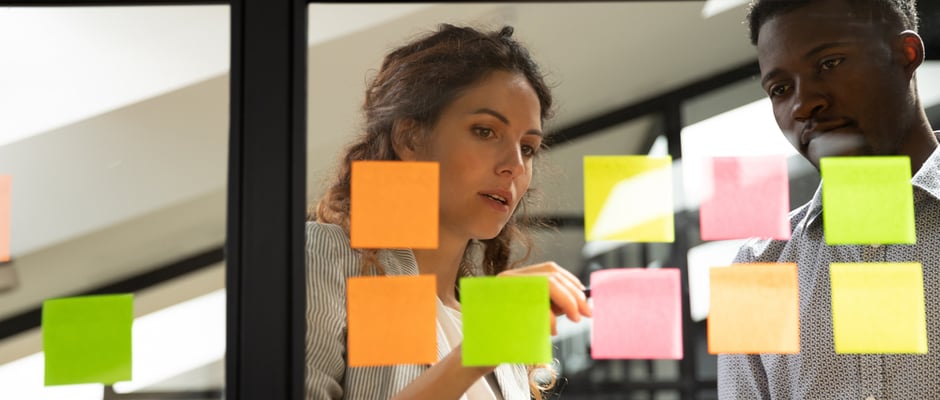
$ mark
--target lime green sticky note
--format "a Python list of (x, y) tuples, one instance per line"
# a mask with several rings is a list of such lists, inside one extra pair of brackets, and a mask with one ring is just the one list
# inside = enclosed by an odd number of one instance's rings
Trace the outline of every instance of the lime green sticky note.
[(461, 278), (459, 291), (462, 315), (462, 328), (463, 332), (462, 357), (464, 366), (487, 366), (505, 363), (536, 364), (553, 362), (550, 335), (550, 302), (548, 281), (546, 276), (515, 276), (511, 277), (481, 277)]
[(905, 263), (832, 263), (830, 267), (834, 343), (836, 353), (907, 353), (926, 354), (928, 349), (922, 269), (920, 262)]
[(587, 241), (674, 242), (674, 219), (671, 157), (630, 156), (585, 156), (583, 160), (584, 166), (584, 199), (585, 237)]
[(825, 157), (820, 160), (824, 232), (827, 245), (857, 244), (912, 244), (916, 242), (910, 162), (908, 156), (868, 156), (864, 157)]
[(45, 362), (45, 386), (89, 383), (111, 384), (132, 379), (132, 355), (133, 294), (117, 294), (52, 299), (44, 301), (42, 311), (42, 331)]

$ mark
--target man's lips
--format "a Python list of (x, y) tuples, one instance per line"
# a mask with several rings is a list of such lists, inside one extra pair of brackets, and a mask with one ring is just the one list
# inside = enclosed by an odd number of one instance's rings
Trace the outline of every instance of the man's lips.
[(807, 146), (810, 142), (818, 137), (828, 133), (840, 133), (843, 129), (853, 126), (852, 122), (843, 120), (841, 121), (837, 121), (822, 123), (812, 123), (807, 125), (802, 132), (800, 136), (800, 141), (803, 146)]

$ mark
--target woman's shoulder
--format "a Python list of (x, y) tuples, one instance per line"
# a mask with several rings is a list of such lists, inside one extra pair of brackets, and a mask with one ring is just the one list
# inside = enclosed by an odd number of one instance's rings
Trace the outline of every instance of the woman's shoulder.
[(345, 271), (344, 275), (354, 275), (359, 267), (359, 256), (350, 246), (349, 239), (344, 229), (339, 225), (311, 221), (307, 221), (305, 228), (306, 256), (309, 273), (321, 273), (323, 269), (334, 271)]

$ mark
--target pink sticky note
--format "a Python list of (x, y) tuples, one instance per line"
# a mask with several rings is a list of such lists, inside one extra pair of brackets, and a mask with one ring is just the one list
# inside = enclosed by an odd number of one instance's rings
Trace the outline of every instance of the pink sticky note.
[(591, 295), (593, 303), (593, 312), (591, 336), (591, 351), (593, 359), (679, 359), (683, 358), (680, 283), (680, 271), (676, 268), (653, 269), (639, 268), (618, 268), (596, 271), (591, 274)]
[(756, 237), (788, 240), (791, 234), (788, 220), (789, 202), (789, 188), (786, 158), (780, 154), (770, 156), (738, 157), (718, 157), (705, 164), (710, 166), (711, 173), (706, 175), (709, 182), (700, 208), (701, 240), (723, 240)]

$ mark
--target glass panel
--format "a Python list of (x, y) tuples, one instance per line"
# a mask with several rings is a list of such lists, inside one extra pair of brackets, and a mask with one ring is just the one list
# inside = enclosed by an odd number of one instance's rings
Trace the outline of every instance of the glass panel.
[[(14, 398), (48, 398), (91, 399), (118, 398), (125, 393), (152, 393), (152, 397), (195, 396), (221, 399), (224, 387), (225, 313), (225, 271), (222, 248), (225, 238), (230, 43), (229, 6), (193, 6), (0, 8), (0, 50), (5, 60), (0, 66), (0, 105), (5, 111), (0, 123), (0, 174), (12, 177), (10, 204), (10, 262), (0, 266), (0, 303), (0, 388)], [(44, 387), (44, 367), (62, 365), (59, 352), (43, 353), (43, 334), (54, 334), (56, 329), (39, 327), (43, 301), (109, 293), (133, 294), (132, 353), (132, 380), (90, 383)], [(61, 332), (75, 337), (84, 327), (73, 323)], [(105, 336), (110, 333), (90, 330), (88, 335)], [(73, 355), (70, 361), (89, 364)], [(97, 317), (88, 315), (78, 321), (90, 321)]]
[[(312, 209), (333, 181), (346, 148), (363, 130), (366, 123), (362, 110), (368, 85), (379, 72), (384, 54), (445, 22), (491, 29), (510, 24), (515, 28), (514, 36), (526, 45), (545, 73), (554, 95), (556, 115), (544, 127), (549, 136), (563, 132), (567, 141), (551, 146), (538, 161), (532, 186), (538, 192), (538, 203), (527, 209), (530, 215), (549, 222), (550, 228), (532, 226), (529, 232), (536, 248), (524, 264), (552, 261), (576, 275), (581, 282), (588, 285), (591, 272), (604, 268), (643, 267), (676, 267), (683, 264), (689, 236), (698, 233), (680, 193), (675, 194), (679, 242), (675, 243), (586, 243), (584, 232), (583, 157), (587, 155), (664, 155), (669, 151), (663, 136), (666, 125), (657, 107), (626, 109), (631, 115), (620, 120), (609, 113), (633, 105), (751, 61), (754, 54), (741, 25), (744, 4), (703, 15), (703, 2), (665, 2), (577, 3), (543, 4), (517, 3), (468, 4), (434, 3), (382, 5), (316, 4), (309, 5), (310, 31), (308, 89), (308, 199)], [(686, 348), (684, 361), (592, 360), (590, 350), (589, 318), (576, 323), (560, 316), (557, 335), (552, 340), (555, 373), (562, 384), (555, 386), (563, 398), (584, 399), (625, 398), (679, 398), (685, 380), (702, 380), (700, 388), (713, 387), (715, 381), (682, 374), (694, 372), (700, 352)], [(681, 163), (674, 163), (675, 189), (681, 188)], [(703, 335), (702, 325), (683, 330), (686, 335)], [(669, 54), (663, 53), (663, 43), (669, 43)], [(309, 301), (327, 301), (314, 294)], [(661, 36), (656, 40), (649, 40), (652, 31)], [(327, 319), (312, 321), (326, 327)], [(744, 103), (736, 98), (728, 100), (737, 105)]]

